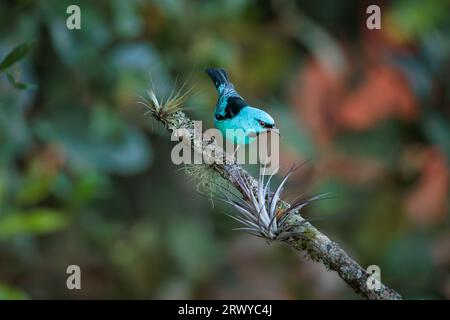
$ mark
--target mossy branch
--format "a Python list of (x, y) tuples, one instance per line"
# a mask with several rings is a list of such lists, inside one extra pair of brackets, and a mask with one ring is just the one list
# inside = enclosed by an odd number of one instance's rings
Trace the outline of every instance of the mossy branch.
[[(334, 271), (358, 294), (367, 299), (382, 300), (401, 300), (400, 294), (381, 283), (378, 290), (370, 289), (367, 284), (370, 274), (347, 254), (337, 243), (331, 240), (300, 215), (299, 211), (290, 211), (284, 220), (284, 224), (291, 227), (289, 235), (281, 240), (298, 250), (305, 252), (310, 259), (323, 264), (330, 270)], [(207, 162), (212, 169), (231, 184), (245, 197), (246, 192), (236, 180), (236, 176), (242, 177), (256, 196), (258, 188), (258, 181), (226, 154), (222, 148), (216, 144), (212, 146), (209, 140), (191, 140), (190, 144), (193, 151), (211, 159)], [(141, 102), (148, 107), (153, 118), (162, 123), (171, 134), (180, 129), (189, 131), (190, 137), (194, 137), (194, 122), (188, 118), (181, 109), (187, 95), (176, 96), (174, 101), (169, 100), (163, 105), (159, 103), (153, 92), (149, 92), (151, 100)], [(290, 204), (280, 200), (278, 206), (282, 208), (289, 208)]]

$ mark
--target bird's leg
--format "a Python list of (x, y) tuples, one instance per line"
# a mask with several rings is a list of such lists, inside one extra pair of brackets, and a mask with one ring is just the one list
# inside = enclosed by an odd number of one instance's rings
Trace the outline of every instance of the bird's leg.
[(235, 149), (233, 153), (233, 159), (237, 157), (236, 156), (238, 150), (240, 146), (239, 144), (238, 144)]

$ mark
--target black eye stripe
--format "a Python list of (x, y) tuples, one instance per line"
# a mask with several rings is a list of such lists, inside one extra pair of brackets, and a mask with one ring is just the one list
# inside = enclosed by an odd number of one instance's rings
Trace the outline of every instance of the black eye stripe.
[(264, 121), (260, 120), (258, 120), (258, 123), (264, 128), (273, 128), (274, 126), (273, 124), (265, 123)]

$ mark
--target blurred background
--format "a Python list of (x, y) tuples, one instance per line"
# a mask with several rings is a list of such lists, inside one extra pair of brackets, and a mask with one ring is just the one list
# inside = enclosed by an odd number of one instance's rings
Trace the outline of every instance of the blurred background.
[[(303, 214), (365, 266), (375, 264), (381, 267), (381, 280), (409, 299), (449, 299), (450, 291), (449, 161), (450, 157), (450, 0), (336, 1), (173, 1), (0, 1), (0, 97), (0, 299), (150, 298), (359, 299), (340, 278), (288, 247), (275, 243), (268, 245), (262, 240), (232, 229), (238, 225), (224, 213), (232, 209), (197, 194), (202, 185), (169, 160), (173, 143), (163, 127), (154, 123), (137, 102), (152, 83), (161, 95), (168, 95), (176, 80), (196, 88), (188, 102), (190, 118), (204, 121), (204, 129), (211, 126), (216, 92), (203, 70), (207, 66), (226, 67), (238, 90), (253, 105), (263, 107), (274, 116), (282, 133), (282, 174), (295, 162), (311, 160), (290, 182), (286, 196), (331, 192), (335, 198), (312, 205)], [(82, 269), (82, 291), (66, 289), (66, 268), (73, 263)], [(381, 30), (366, 29), (366, 6), (377, 3), (381, 8)], [(66, 29), (66, 8), (72, 3), (81, 7), (81, 30)]]

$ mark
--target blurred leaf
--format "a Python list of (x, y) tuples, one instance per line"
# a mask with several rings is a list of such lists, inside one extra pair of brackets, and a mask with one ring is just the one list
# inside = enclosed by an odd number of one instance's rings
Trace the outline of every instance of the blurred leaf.
[(16, 195), (16, 199), (17, 203), (22, 204), (34, 204), (38, 202), (48, 196), (53, 178), (52, 176), (45, 176), (27, 175), (24, 180), (21, 187)]
[(18, 204), (23, 205), (28, 205), (35, 204), (45, 199), (50, 193), (55, 180), (64, 162), (61, 150), (59, 150), (54, 146), (47, 146), (34, 156), (29, 162), (26, 170), (20, 180), (20, 188), (15, 194), (15, 198)]
[(7, 72), (7, 78), (10, 84), (17, 89), (22, 90), (35, 88), (36, 86), (33, 84), (29, 84), (18, 82), (11, 73)]
[(413, 37), (419, 35), (426, 34), (443, 25), (448, 19), (449, 2), (445, 0), (430, 0), (426, 1), (416, 0), (398, 0), (393, 2), (393, 6), (388, 14), (388, 18), (392, 20), (395, 24), (393, 28), (392, 32), (399, 32), (403, 33), (408, 37)]
[(0, 239), (5, 239), (20, 235), (38, 235), (53, 232), (64, 228), (69, 222), (68, 217), (61, 212), (56, 210), (43, 208), (39, 209), (33, 209), (21, 212), (13, 212), (0, 215)]
[(28, 298), (27, 294), (23, 291), (2, 283), (0, 283), (0, 300), (21, 300), (28, 299)]
[(0, 73), (10, 67), (10, 66), (24, 58), (30, 52), (34, 45), (34, 42), (26, 42), (21, 44), (14, 49), (4, 58), (2, 62), (0, 62)]
[(97, 172), (93, 171), (92, 172), (88, 171), (83, 173), (78, 180), (74, 183), (73, 187), (73, 191), (70, 195), (70, 200), (76, 202), (81, 202), (79, 203), (87, 202), (95, 196), (100, 190), (104, 190), (104, 181), (102, 181), (102, 175)]

